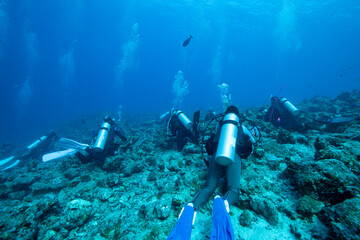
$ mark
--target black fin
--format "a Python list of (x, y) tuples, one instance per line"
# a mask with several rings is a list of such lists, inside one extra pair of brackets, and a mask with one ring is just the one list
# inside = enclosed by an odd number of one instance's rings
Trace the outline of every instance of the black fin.
[(186, 143), (186, 138), (185, 140), (186, 135), (186, 131), (184, 130), (179, 130), (177, 133), (177, 149), (180, 153), (184, 147)]
[(198, 130), (198, 126), (200, 119), (200, 110), (199, 110), (195, 112), (193, 116), (193, 120), (194, 122), (193, 126), (194, 138), (193, 142), (196, 144), (200, 143), (199, 142), (199, 138), (200, 136)]
[(200, 119), (200, 110), (199, 110), (195, 112), (194, 113), (193, 118), (194, 124), (198, 124)]

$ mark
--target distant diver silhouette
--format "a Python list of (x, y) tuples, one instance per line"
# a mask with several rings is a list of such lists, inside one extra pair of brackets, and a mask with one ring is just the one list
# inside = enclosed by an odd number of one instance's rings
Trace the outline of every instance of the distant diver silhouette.
[(190, 35), (190, 37), (186, 39), (183, 43), (183, 47), (186, 47), (189, 43), (192, 37), (192, 35)]

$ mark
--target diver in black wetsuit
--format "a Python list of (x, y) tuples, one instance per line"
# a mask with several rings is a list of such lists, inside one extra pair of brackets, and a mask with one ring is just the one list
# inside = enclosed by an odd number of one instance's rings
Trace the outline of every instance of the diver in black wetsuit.
[[(209, 155), (209, 164), (206, 181), (202, 190), (197, 193), (191, 202), (185, 205), (180, 214), (179, 219), (169, 236), (167, 240), (184, 239), (190, 239), (192, 226), (194, 224), (196, 216), (196, 210), (206, 202), (213, 194), (222, 175), (225, 174), (227, 185), (227, 193), (222, 197), (216, 196), (214, 200), (213, 215), (213, 225), (211, 235), (211, 239), (219, 239), (219, 236), (228, 236), (221, 239), (234, 239), (232, 227), (228, 214), (230, 210), (229, 206), (237, 202), (239, 198), (240, 189), (241, 167), (241, 163), (242, 159), (246, 159), (251, 153), (254, 145), (258, 142), (251, 133), (242, 123), (239, 111), (235, 106), (229, 106), (224, 114), (218, 115), (222, 118), (217, 126), (215, 131), (208, 140), (206, 144), (206, 150)], [(256, 131), (260, 134), (256, 127)]]
[(28, 146), (26, 148), (20, 156), (12, 156), (6, 159), (2, 160), (0, 160), (0, 171), (3, 170), (9, 169), (19, 164), (19, 163), (22, 164), (31, 159), (41, 159), (41, 156), (50, 150), (58, 139), (56, 133), (52, 130), (51, 129), (47, 136), (43, 136), (38, 139)]
[(198, 144), (199, 142), (199, 134), (197, 129), (197, 125), (198, 125), (200, 115), (200, 111), (198, 111), (194, 113), (194, 122), (193, 122), (187, 117), (185, 113), (179, 110), (172, 110), (170, 113), (170, 117), (168, 121), (167, 130), (167, 136), (169, 137), (174, 136), (172, 137), (176, 136), (177, 148), (178, 151), (182, 151), (182, 150), (188, 141), (193, 142), (191, 143)]
[[(251, 133), (240, 121), (240, 114), (238, 109), (233, 106), (229, 106), (227, 109), (223, 118), (218, 125), (215, 132), (211, 136), (206, 143), (206, 151), (209, 155), (209, 165), (207, 179), (203, 189), (194, 197), (193, 202), (196, 207), (198, 207), (204, 203), (212, 195), (223, 172), (225, 171), (226, 175), (228, 190), (224, 197), (227, 199), (230, 205), (234, 203), (238, 200), (240, 187), (241, 165), (241, 159), (245, 159), (252, 153), (253, 147), (257, 142)], [(229, 144), (230, 139), (236, 139), (235, 150), (232, 161), (230, 161), (225, 158), (220, 158), (216, 159), (218, 148), (220, 153), (224, 149), (228, 149), (228, 147), (224, 147)], [(238, 130), (235, 136), (232, 135), (231, 130), (229, 130), (224, 127), (227, 123), (236, 124)], [(237, 123), (233, 120), (227, 119), (228, 114), (236, 115), (239, 119)], [(220, 141), (221, 135), (224, 135), (224, 140)], [(223, 134), (223, 127), (225, 129)], [(227, 130), (228, 135), (225, 134)], [(228, 150), (224, 151), (228, 153)]]
[(24, 160), (32, 158), (38, 158), (40, 159), (42, 155), (50, 149), (55, 143), (58, 139), (58, 137), (54, 131), (50, 130), (49, 134), (40, 138), (37, 140), (32, 144), (27, 147), (25, 151), (19, 159)]
[[(271, 98), (271, 105), (265, 114), (265, 121), (270, 122), (277, 127), (281, 127), (287, 130), (292, 131), (296, 131), (302, 133), (306, 132), (308, 130), (313, 130), (333, 132), (340, 132), (344, 131), (346, 127), (350, 124), (354, 117), (338, 117), (328, 118), (326, 117), (311, 119), (305, 117), (302, 111), (301, 111), (285, 98), (279, 98), (275, 96)], [(325, 128), (321, 127), (325, 124)]]
[(125, 141), (129, 140), (125, 136), (121, 128), (115, 123), (114, 119), (112, 119), (108, 116), (106, 116), (103, 122), (93, 147), (89, 147), (84, 150), (88, 153), (83, 155), (80, 151), (75, 154), (81, 162), (85, 164), (93, 160), (102, 165), (104, 164), (105, 160), (108, 155), (113, 155), (117, 149), (119, 145), (115, 143), (115, 135)]
[(270, 122), (277, 127), (281, 127), (287, 130), (294, 131), (303, 132), (307, 131), (310, 127), (308, 122), (305, 118), (301, 111), (285, 98), (279, 98), (275, 96), (271, 98), (271, 105), (265, 114), (265, 121)]

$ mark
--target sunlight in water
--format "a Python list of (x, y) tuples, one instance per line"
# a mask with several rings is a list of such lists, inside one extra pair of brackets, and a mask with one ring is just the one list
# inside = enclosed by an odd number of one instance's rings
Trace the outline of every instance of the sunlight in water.
[(17, 100), (17, 104), (19, 112), (18, 112), (21, 117), (26, 111), (26, 108), (29, 104), (30, 103), (33, 96), (33, 85), (31, 80), (29, 76), (24, 82), (19, 92), (18, 93)]
[(31, 75), (33, 70), (34, 70), (35, 65), (39, 62), (39, 58), (40, 58), (38, 51), (38, 42), (37, 35), (33, 32), (31, 31), (27, 33), (25, 37), (25, 41), (27, 54), (28, 63), (27, 61), (28, 67), (28, 74), (30, 74)]
[(212, 62), (211, 70), (210, 71), (212, 75), (213, 85), (217, 85), (219, 84), (221, 80), (223, 67), (222, 68), (223, 52), (223, 48), (220, 44), (217, 48), (217, 50)]
[(178, 74), (174, 77), (174, 81), (172, 86), (172, 90), (175, 96), (175, 98), (173, 101), (173, 107), (176, 108), (180, 107), (183, 101), (185, 95), (187, 95), (189, 91), (188, 86), (189, 88), (189, 85), (187, 81), (185, 80), (184, 79), (182, 71), (178, 71)]
[(72, 45), (71, 48), (60, 57), (60, 66), (62, 78), (64, 84), (67, 89), (72, 83), (74, 75), (75, 68), (74, 51), (74, 46), (76, 42), (76, 40), (75, 40)]
[(1, 60), (4, 54), (4, 50), (5, 46), (4, 45), (7, 40), (8, 28), (8, 22), (9, 20), (5, 9), (6, 7), (6, 1), (1, 1), (0, 4), (0, 60)]
[(289, 51), (298, 51), (301, 47), (301, 42), (297, 27), (296, 5), (294, 0), (284, 0), (282, 8), (278, 15), (278, 24), (275, 30), (275, 35), (276, 41), (280, 49), (285, 49)]
[(139, 29), (139, 25), (140, 24), (136, 23), (132, 26), (132, 28), (128, 41), (123, 45), (122, 52), (122, 57), (120, 61), (116, 67), (115, 68), (115, 72), (118, 86), (121, 87), (123, 84), (124, 78), (123, 80), (123, 75), (125, 71), (136, 67), (135, 55), (139, 46), (139, 42), (140, 34), (138, 33)]

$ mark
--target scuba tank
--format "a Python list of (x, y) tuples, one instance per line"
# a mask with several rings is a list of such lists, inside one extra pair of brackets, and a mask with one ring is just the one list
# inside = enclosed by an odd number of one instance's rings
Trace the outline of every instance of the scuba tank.
[(27, 147), (28, 150), (31, 150), (35, 148), (43, 141), (47, 138), (47, 136), (43, 136), (41, 137), (37, 140), (28, 146)]
[(111, 126), (107, 117), (105, 117), (104, 121), (102, 124), (96, 140), (93, 147), (93, 150), (97, 152), (102, 152), (104, 149), (109, 133)]
[(225, 166), (229, 165), (233, 162), (235, 162), (235, 154), (237, 138), (238, 133), (239, 129), (238, 130), (239, 122), (239, 117), (234, 113), (227, 113), (224, 118), (221, 129), (220, 136), (217, 148), (215, 160), (218, 164)]
[(168, 111), (166, 112), (160, 116), (160, 119), (162, 119), (167, 116), (170, 112)]
[(175, 114), (178, 118), (181, 123), (186, 129), (191, 130), (193, 126), (193, 122), (185, 115), (185, 113), (179, 110), (175, 111)]
[(297, 109), (290, 101), (285, 98), (282, 97), (279, 101), (284, 107), (285, 109), (293, 115), (295, 116), (299, 114), (299, 109)]

